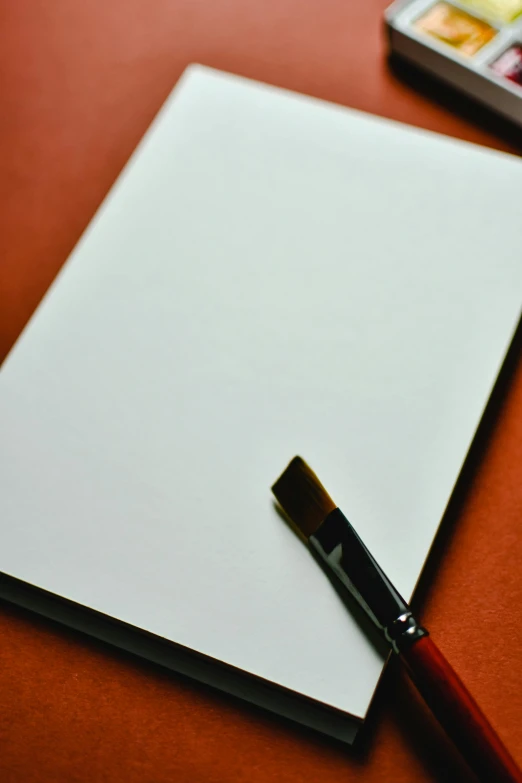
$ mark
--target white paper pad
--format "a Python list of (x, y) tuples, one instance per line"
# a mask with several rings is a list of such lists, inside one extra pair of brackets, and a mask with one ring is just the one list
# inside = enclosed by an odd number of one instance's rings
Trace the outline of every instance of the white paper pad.
[[(384, 662), (313, 559), (275, 510), (269, 487), (297, 452), (309, 462), (404, 596), (411, 595), (517, 323), (522, 299), (521, 163), (514, 158), (194, 65), (188, 70), (161, 111), (5, 363), (0, 378), (0, 569), (5, 573), (357, 717), (365, 715)], [(341, 730), (318, 727), (350, 740), (349, 718)]]

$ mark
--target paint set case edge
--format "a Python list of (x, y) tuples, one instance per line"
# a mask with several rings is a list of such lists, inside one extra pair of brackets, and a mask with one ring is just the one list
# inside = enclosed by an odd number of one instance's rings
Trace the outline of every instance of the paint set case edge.
[(385, 11), (385, 20), (391, 51), (463, 92), (522, 128), (522, 0), (397, 0)]

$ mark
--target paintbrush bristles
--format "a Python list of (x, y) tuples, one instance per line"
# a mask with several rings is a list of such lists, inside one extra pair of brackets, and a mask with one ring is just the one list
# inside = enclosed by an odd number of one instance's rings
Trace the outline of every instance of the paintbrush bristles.
[(301, 457), (296, 456), (272, 487), (272, 491), (284, 511), (304, 536), (308, 538), (317, 530), (329, 513), (335, 509), (336, 505), (328, 494), (316, 475)]

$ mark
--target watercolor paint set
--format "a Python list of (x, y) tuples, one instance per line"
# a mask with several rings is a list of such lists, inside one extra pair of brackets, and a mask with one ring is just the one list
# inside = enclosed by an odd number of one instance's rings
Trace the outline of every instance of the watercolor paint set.
[(397, 0), (386, 11), (385, 18), (392, 52), (397, 54), (471, 96), (522, 127), (522, 0)]

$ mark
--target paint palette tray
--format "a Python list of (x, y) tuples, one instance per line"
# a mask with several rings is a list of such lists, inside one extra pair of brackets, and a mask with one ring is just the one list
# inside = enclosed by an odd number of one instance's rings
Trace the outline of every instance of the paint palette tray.
[(391, 51), (456, 87), (522, 127), (522, 0), (397, 0), (386, 11), (385, 18), (389, 36)]

